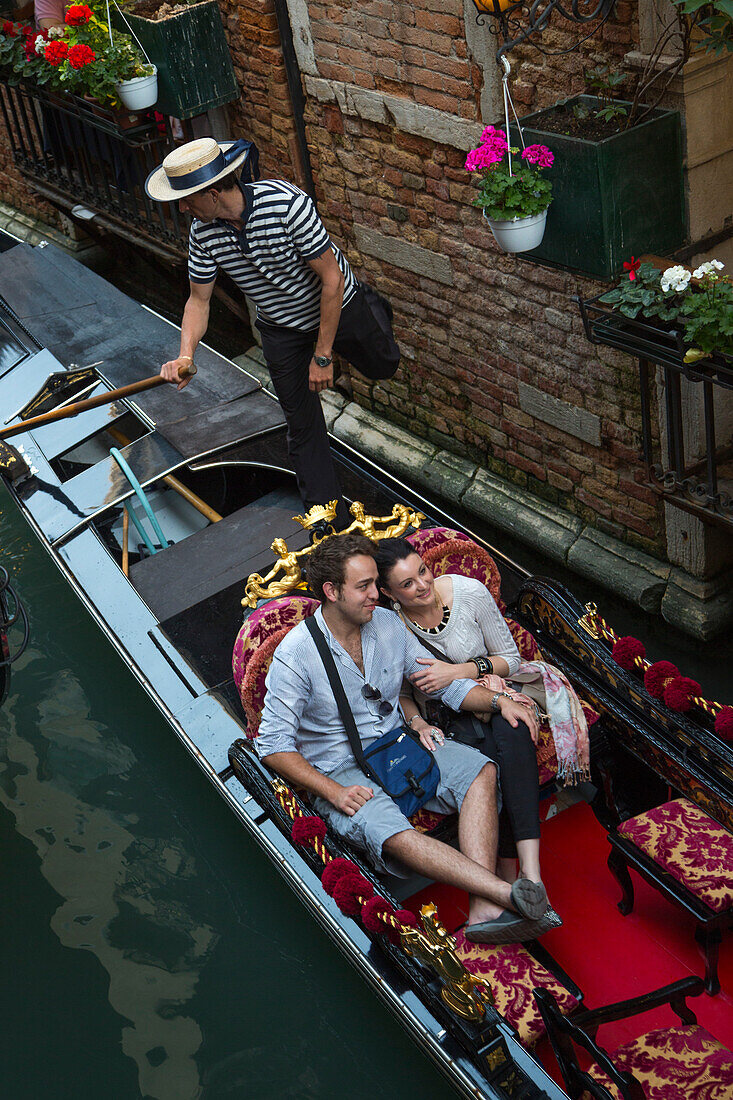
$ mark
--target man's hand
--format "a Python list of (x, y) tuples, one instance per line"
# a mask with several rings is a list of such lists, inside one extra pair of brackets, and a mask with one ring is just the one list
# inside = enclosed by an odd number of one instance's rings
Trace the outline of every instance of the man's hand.
[(361, 807), (374, 796), (371, 788), (366, 787), (359, 785), (354, 785), (347, 787), (341, 787), (340, 791), (332, 801), (334, 806), (343, 813), (348, 816), (354, 816)]
[(333, 386), (334, 375), (332, 362), (326, 367), (322, 368), (317, 365), (313, 357), (310, 362), (309, 373), (309, 389), (314, 392), (318, 393)]
[(417, 688), (425, 694), (432, 694), (446, 687), (456, 679), (455, 665), (434, 659), (417, 658), (417, 663), (428, 667), (411, 675), (410, 680)]
[(160, 374), (164, 377), (167, 382), (176, 383), (179, 391), (189, 384), (191, 377), (180, 378), (179, 373), (182, 368), (191, 366), (192, 362), (191, 357), (185, 356), (179, 356), (178, 358), (165, 363), (161, 368)]
[(524, 722), (529, 729), (533, 743), (537, 746), (539, 735), (539, 726), (534, 708), (528, 707), (502, 695), (499, 700), (500, 711), (505, 720), (513, 727), (517, 726), (519, 722)]

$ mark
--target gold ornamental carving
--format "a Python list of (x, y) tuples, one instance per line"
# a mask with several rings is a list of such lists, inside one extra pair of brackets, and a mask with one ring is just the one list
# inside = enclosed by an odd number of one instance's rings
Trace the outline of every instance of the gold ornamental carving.
[(486, 1005), (494, 1003), (490, 990), (486, 984), (468, 971), (456, 952), (456, 942), (439, 920), (436, 906), (431, 903), (421, 907), (423, 929), (411, 928), (401, 933), (401, 942), (406, 953), (424, 963), (433, 970), (442, 984), (441, 995), (447, 1006), (458, 1015), (467, 1020), (478, 1021), (484, 1018)]
[[(251, 574), (245, 585), (245, 595), (241, 602), (243, 607), (249, 609), (255, 608), (259, 600), (274, 598), (307, 588), (303, 575), (303, 562), (316, 546), (331, 534), (320, 535), (314, 531), (312, 545), (298, 551), (290, 551), (282, 538), (276, 538), (271, 545), (271, 549), (277, 556), (276, 562), (265, 576), (255, 573)], [(349, 509), (353, 521), (344, 530), (332, 534), (360, 533), (373, 540), (401, 536), (411, 527), (417, 531), (425, 518), (423, 514), (397, 503), (388, 516), (374, 517), (366, 514), (361, 502), (354, 502)], [(293, 516), (294, 520), (307, 530), (319, 524), (332, 524), (335, 518), (337, 502), (332, 500), (328, 505), (316, 505), (303, 516)]]

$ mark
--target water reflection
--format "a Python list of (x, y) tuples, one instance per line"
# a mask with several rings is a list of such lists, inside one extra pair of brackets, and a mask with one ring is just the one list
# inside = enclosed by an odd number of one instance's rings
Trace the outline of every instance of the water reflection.
[(88, 701), (75, 675), (67, 669), (48, 677), (39, 650), (29, 649), (15, 668), (26, 689), (32, 685), (34, 721), (13, 694), (4, 709), (0, 729), (0, 801), (14, 816), (17, 830), (35, 845), (44, 877), (62, 899), (50, 923), (63, 946), (92, 952), (109, 975), (109, 1003), (127, 1022), (121, 1029), (122, 1050), (136, 1063), (141, 1095), (166, 1100), (200, 1096), (201, 1085), (195, 1057), (203, 1039), (200, 1027), (186, 1011), (203, 966), (218, 937), (197, 911), (202, 899), (195, 889), (196, 864), (177, 837), (152, 836), (138, 827), (140, 823), (128, 782), (137, 759), (106, 726), (90, 717)]

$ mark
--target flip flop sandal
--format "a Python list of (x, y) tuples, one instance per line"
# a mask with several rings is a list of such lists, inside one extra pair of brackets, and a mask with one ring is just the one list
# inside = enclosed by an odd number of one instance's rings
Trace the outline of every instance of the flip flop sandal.
[(537, 935), (534, 929), (534, 922), (525, 919), (512, 912), (506, 911), (498, 917), (492, 920), (466, 926), (464, 930), (465, 939), (471, 942), (491, 944), (500, 944), (534, 939)]
[(518, 878), (512, 886), (511, 895), (512, 904), (520, 915), (530, 920), (537, 921), (545, 914), (548, 906), (548, 899), (544, 885), (525, 878)]

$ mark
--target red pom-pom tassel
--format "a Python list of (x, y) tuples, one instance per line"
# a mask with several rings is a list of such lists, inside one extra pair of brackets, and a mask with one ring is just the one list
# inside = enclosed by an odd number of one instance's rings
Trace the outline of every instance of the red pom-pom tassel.
[(405, 909), (400, 909), (395, 912), (396, 919), (402, 924), (411, 927), (419, 928), (420, 924), (419, 920), (413, 912)]
[(360, 873), (345, 875), (339, 879), (333, 890), (333, 897), (340, 910), (346, 915), (354, 917), (360, 914), (361, 908), (364, 901), (373, 895), (373, 887)]
[(717, 735), (725, 740), (733, 740), (733, 707), (724, 705), (718, 713), (715, 719), (714, 728)]
[(320, 817), (311, 815), (309, 816), (302, 816), (294, 819), (291, 831), (292, 838), (295, 843), (301, 845), (306, 845), (310, 844), (312, 840), (317, 839), (321, 840), (325, 837), (327, 828), (325, 823)]
[(362, 906), (361, 913), (362, 922), (367, 931), (379, 934), (385, 934), (390, 930), (390, 926), (382, 919), (382, 914), (388, 916), (394, 913), (392, 905), (383, 897), (375, 895)]
[(333, 896), (335, 886), (341, 878), (347, 874), (358, 874), (360, 869), (350, 860), (343, 858), (335, 858), (324, 869), (321, 880), (324, 890), (331, 896)]
[(644, 683), (647, 691), (655, 698), (662, 699), (665, 688), (670, 681), (680, 676), (679, 670), (671, 662), (665, 661), (658, 661), (651, 665), (644, 674)]
[(621, 667), (627, 670), (633, 670), (636, 666), (636, 659), (645, 657), (646, 651), (642, 642), (632, 636), (625, 636), (617, 639), (612, 648), (612, 657)]
[(672, 680), (664, 689), (663, 698), (665, 705), (677, 712), (685, 712), (691, 709), (694, 697), (700, 697), (702, 689), (700, 684), (690, 678), (681, 676)]

